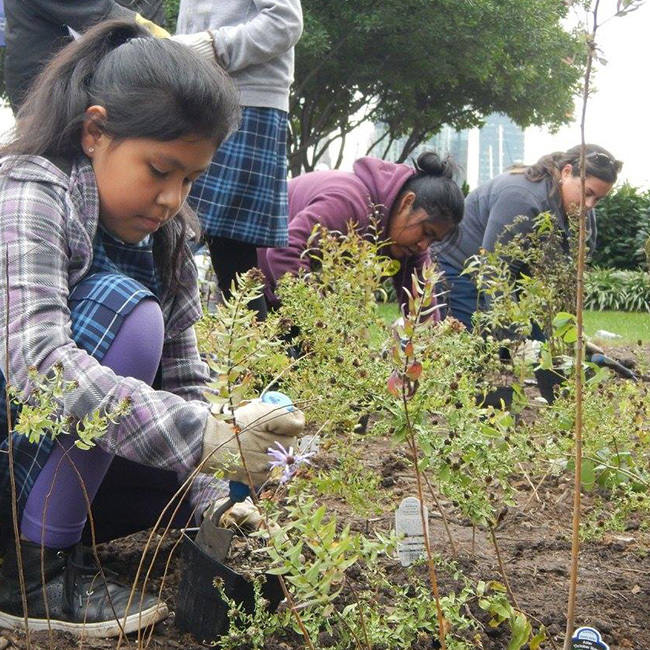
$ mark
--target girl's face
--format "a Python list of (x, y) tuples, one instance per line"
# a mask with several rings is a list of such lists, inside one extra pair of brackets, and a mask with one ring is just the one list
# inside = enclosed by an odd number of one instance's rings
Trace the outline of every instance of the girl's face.
[[(563, 208), (566, 214), (572, 214), (579, 210), (581, 195), (582, 191), (580, 177), (572, 175), (572, 165), (566, 165), (561, 171), (560, 188)], [(593, 209), (601, 199), (605, 197), (612, 188), (613, 184), (602, 180), (594, 176), (587, 176), (585, 180), (585, 188), (586, 196), (585, 205), (587, 210)]]
[[(112, 234), (126, 243), (138, 243), (155, 231), (178, 213), (190, 190), (193, 181), (207, 169), (215, 149), (215, 144), (212, 140), (189, 137), (166, 141), (144, 138), (129, 138), (117, 141), (104, 134), (90, 119), (85, 123), (82, 138), (82, 147), (91, 160), (97, 183), (100, 205), (100, 223)], [(103, 107), (91, 107), (88, 111), (96, 108), (104, 111)]]
[(424, 209), (420, 208), (414, 210), (412, 206), (416, 195), (412, 192), (407, 192), (402, 198), (395, 211), (391, 216), (388, 228), (388, 236), (392, 242), (389, 249), (391, 256), (397, 259), (401, 259), (419, 254), (427, 250), (432, 243), (443, 240), (450, 232), (452, 228), (449, 224), (432, 222)]

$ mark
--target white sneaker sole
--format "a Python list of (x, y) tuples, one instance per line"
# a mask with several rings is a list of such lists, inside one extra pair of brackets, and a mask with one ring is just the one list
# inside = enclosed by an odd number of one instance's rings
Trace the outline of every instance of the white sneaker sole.
[[(169, 613), (166, 603), (161, 602), (140, 612), (127, 616), (126, 621), (124, 619), (107, 621), (96, 623), (74, 623), (65, 621), (29, 618), (28, 627), (30, 631), (50, 630), (48, 629), (67, 632), (78, 637), (98, 638), (118, 636), (122, 630), (127, 634), (157, 623), (167, 617)], [(25, 618), (0, 612), (0, 628), (11, 629), (25, 629)]]

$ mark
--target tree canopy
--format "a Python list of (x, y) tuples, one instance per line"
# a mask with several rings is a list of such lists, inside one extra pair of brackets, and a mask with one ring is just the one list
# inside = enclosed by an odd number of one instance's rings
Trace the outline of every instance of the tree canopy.
[(416, 146), (439, 131), (444, 123), (461, 129), (479, 125), (482, 117), (494, 112), (505, 113), (521, 126), (546, 124), (552, 127), (568, 122), (573, 110), (573, 94), (579, 85), (583, 66), (584, 43), (577, 34), (566, 31), (561, 24), (567, 10), (563, 0), (370, 0), (302, 0), (306, 28), (296, 50), (296, 77), (291, 99), (290, 167), (294, 173), (313, 169), (331, 142), (346, 136), (362, 118), (386, 123), (386, 132), (370, 152), (381, 157), (396, 138), (407, 137), (400, 159), (404, 160)]

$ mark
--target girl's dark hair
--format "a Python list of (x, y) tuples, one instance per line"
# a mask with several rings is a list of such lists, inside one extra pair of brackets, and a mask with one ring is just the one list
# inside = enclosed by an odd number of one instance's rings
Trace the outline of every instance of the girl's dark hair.
[(412, 209), (422, 209), (427, 213), (429, 221), (437, 222), (441, 221), (451, 227), (446, 239), (453, 240), (456, 235), (464, 213), (464, 196), (461, 189), (453, 179), (459, 170), (454, 161), (448, 156), (443, 159), (436, 153), (432, 151), (424, 151), (414, 162), (416, 173), (407, 180), (397, 198), (397, 202), (408, 190), (416, 194)]
[[(236, 91), (230, 78), (219, 67), (199, 59), (190, 48), (173, 40), (153, 38), (148, 31), (131, 21), (114, 20), (102, 22), (59, 52), (39, 76), (18, 113), (13, 139), (0, 149), (0, 155), (39, 155), (53, 160), (72, 159), (82, 154), (81, 138), (86, 109), (94, 104), (106, 108), (106, 118), (99, 125), (106, 134), (117, 142), (129, 138), (147, 138), (166, 141), (189, 136), (212, 139), (217, 147), (237, 126), (240, 115)], [(169, 220), (154, 236), (154, 256), (164, 285), (178, 289), (186, 239), (189, 230), (198, 235), (200, 227), (194, 213), (184, 204), (177, 218)]]
[[(577, 145), (565, 152), (555, 152), (541, 157), (535, 164), (522, 169), (527, 179), (535, 182), (539, 182), (546, 179), (551, 179), (556, 189), (560, 171), (567, 165), (572, 165), (572, 175), (577, 177), (580, 173), (580, 158), (581, 146)], [(586, 177), (594, 177), (608, 183), (615, 183), (618, 175), (622, 168), (622, 162), (617, 160), (609, 151), (595, 144), (585, 144)]]

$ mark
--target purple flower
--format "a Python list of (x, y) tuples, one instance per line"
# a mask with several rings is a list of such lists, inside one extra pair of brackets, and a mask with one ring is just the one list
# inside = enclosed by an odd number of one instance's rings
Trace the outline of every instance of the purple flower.
[(310, 452), (303, 454), (295, 453), (292, 446), (287, 450), (280, 442), (276, 441), (275, 444), (279, 449), (269, 448), (267, 453), (274, 459), (270, 463), (270, 467), (277, 467), (282, 468), (282, 476), (280, 480), (280, 484), (285, 484), (288, 480), (292, 478), (302, 464), (311, 464), (310, 459), (316, 452)]

